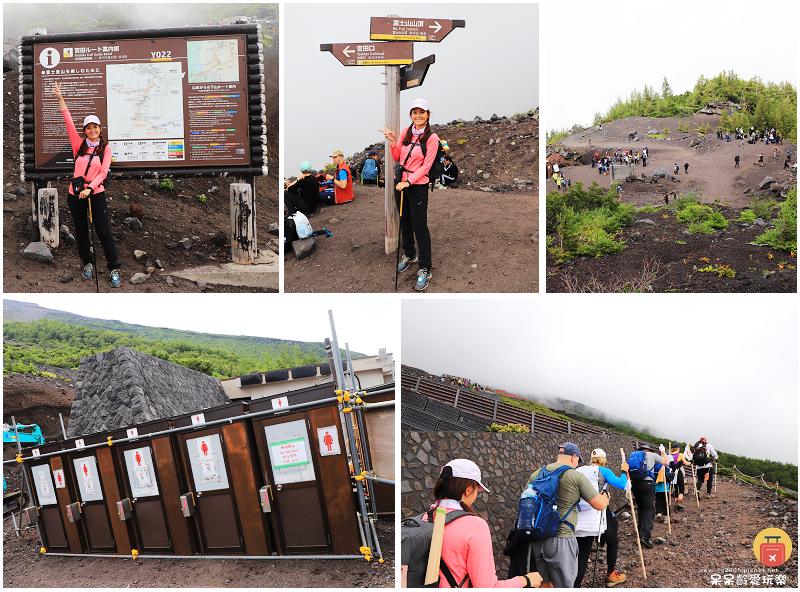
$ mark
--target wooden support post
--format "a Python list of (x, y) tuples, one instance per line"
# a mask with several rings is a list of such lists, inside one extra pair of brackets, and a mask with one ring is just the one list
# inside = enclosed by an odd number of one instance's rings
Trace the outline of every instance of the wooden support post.
[(234, 263), (243, 264), (253, 264), (257, 252), (256, 243), (256, 230), (255, 226), (256, 214), (255, 198), (252, 184), (244, 182), (233, 182), (230, 186), (231, 236), (231, 257)]
[(37, 195), (37, 217), (40, 236), (40, 240), (47, 243), (53, 248), (59, 247), (59, 233), (60, 227), (58, 205), (58, 191), (54, 188), (43, 188), (38, 190)]
[[(399, 214), (394, 196), (394, 167), (396, 163), (392, 158), (390, 141), (386, 139), (385, 144), (385, 211), (385, 254), (393, 254), (398, 245), (399, 229)], [(386, 67), (386, 126), (397, 134), (401, 132), (400, 117), (400, 66), (390, 65)]]

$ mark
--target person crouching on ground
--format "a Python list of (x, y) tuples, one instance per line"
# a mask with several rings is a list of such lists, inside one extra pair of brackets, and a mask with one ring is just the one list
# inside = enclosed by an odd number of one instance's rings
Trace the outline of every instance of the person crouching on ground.
[[(103, 183), (107, 176), (112, 159), (112, 148), (103, 137), (99, 118), (94, 115), (87, 116), (83, 123), (84, 140), (79, 136), (62, 94), (61, 85), (57, 82), (51, 91), (58, 99), (72, 149), (74, 160), (73, 180), (84, 188), (76, 192), (70, 182), (68, 204), (73, 220), (79, 255), (84, 265), (82, 276), (91, 281), (95, 272), (96, 259), (93, 253), (89, 233), (88, 208), (91, 201), (92, 220), (94, 227), (103, 248), (110, 274), (110, 284), (112, 288), (120, 287), (120, 267), (115, 242), (111, 232), (107, 205)], [(81, 177), (83, 182), (77, 181)]]
[(433, 494), (435, 502), (421, 520), (430, 521), (436, 508), (441, 507), (448, 513), (454, 510), (462, 510), (471, 514), (454, 520), (445, 526), (441, 558), (455, 584), (450, 585), (443, 569), (439, 571), (440, 582), (439, 587), (510, 588), (538, 587), (543, 579), (535, 572), (505, 580), (497, 580), (491, 534), (488, 523), (476, 514), (472, 507), (481, 491), (490, 492), (481, 482), (481, 471), (475, 463), (466, 459), (455, 459), (444, 466), (434, 487)]
[[(427, 223), (429, 171), (436, 157), (440, 138), (430, 129), (430, 111), (427, 100), (417, 98), (411, 105), (410, 115), (412, 124), (400, 132), (400, 143), (394, 132), (385, 127), (382, 132), (389, 141), (393, 160), (399, 163), (395, 177), (395, 194), (398, 210), (401, 206), (401, 191), (403, 196), (400, 222), (404, 255), (398, 265), (398, 272), (403, 272), (413, 263), (417, 262), (419, 270), (415, 290), (420, 291), (427, 289), (432, 276), (431, 238)], [(422, 144), (426, 145), (426, 151), (423, 155)]]
[[(626, 576), (615, 571), (619, 547), (618, 520), (609, 507), (602, 511), (595, 510), (582, 500), (578, 506), (579, 511), (575, 534), (578, 544), (578, 571), (573, 588), (580, 588), (591, 553), (592, 543), (602, 531), (600, 546), (605, 543), (607, 547), (607, 570), (604, 583), (607, 588), (626, 581)], [(625, 491), (630, 491), (630, 481), (627, 476), (628, 465), (624, 461), (621, 465), (622, 474), (618, 477), (606, 466), (606, 453), (600, 448), (593, 450), (591, 454), (591, 465), (581, 467), (576, 470), (585, 475), (599, 492), (605, 490), (607, 484)], [(597, 527), (602, 525), (605, 530)]]
[(294, 182), (285, 184), (284, 201), (289, 217), (299, 210), (304, 214), (310, 214), (314, 212), (317, 206), (319, 191), (319, 183), (316, 177), (311, 174), (311, 164), (307, 161), (303, 161), (300, 166), (301, 174)]
[(443, 186), (448, 187), (455, 185), (457, 181), (459, 172), (457, 165), (455, 164), (450, 156), (446, 154), (443, 158), (443, 164), (444, 166), (440, 181)]
[(362, 166), (360, 174), (361, 181), (361, 185), (376, 185), (380, 188), (384, 187), (383, 174), (381, 163), (378, 152), (373, 150), (369, 152)]

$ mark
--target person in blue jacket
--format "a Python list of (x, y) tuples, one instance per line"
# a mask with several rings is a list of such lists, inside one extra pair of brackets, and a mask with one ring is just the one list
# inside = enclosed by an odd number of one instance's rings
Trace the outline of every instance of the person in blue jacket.
[[(602, 531), (601, 545), (604, 541), (607, 546), (607, 568), (604, 585), (610, 588), (626, 580), (626, 576), (615, 571), (619, 545), (618, 522), (616, 517), (609, 507), (602, 511), (597, 511), (580, 501), (578, 520), (575, 533), (578, 543), (578, 573), (573, 587), (580, 588), (588, 563), (593, 543)], [(600, 448), (592, 450), (590, 465), (578, 468), (601, 493), (609, 485), (621, 490), (630, 491), (630, 481), (627, 474), (628, 464), (623, 462), (621, 466), (622, 474), (618, 477), (606, 465), (606, 453)]]

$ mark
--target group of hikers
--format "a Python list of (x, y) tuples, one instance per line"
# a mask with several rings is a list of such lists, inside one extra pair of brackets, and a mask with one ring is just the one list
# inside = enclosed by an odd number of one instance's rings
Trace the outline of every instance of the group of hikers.
[[(734, 131), (734, 140), (747, 140), (747, 144), (755, 144), (759, 141), (764, 141), (765, 145), (774, 144), (783, 144), (783, 138), (781, 134), (777, 132), (774, 128), (758, 130), (753, 126), (751, 126), (749, 132), (745, 132), (744, 128), (740, 127), (736, 127)], [(731, 140), (730, 133), (717, 128), (717, 136), (720, 140), (724, 138), (727, 142)]]
[(493, 392), (495, 391), (489, 387), (475, 383), (468, 379), (444, 374), (440, 378), (441, 382), (449, 381), (451, 386), (456, 387), (460, 387), (471, 388), (475, 390)]
[(610, 149), (602, 156), (596, 151), (592, 156), (591, 165), (593, 169), (596, 165), (600, 174), (606, 173), (613, 163), (624, 164), (630, 164), (632, 163), (637, 165), (641, 162), (642, 166), (646, 167), (647, 158), (649, 157), (649, 151), (646, 146), (642, 151), (622, 150), (622, 151), (615, 149), (612, 156)]
[(431, 557), (441, 548), (439, 587), (510, 588), (537, 587), (581, 587), (594, 543), (607, 546), (604, 585), (610, 588), (627, 580), (616, 568), (620, 536), (617, 513), (610, 508), (610, 487), (625, 491), (629, 500), (634, 500), (638, 509), (636, 523), (641, 561), (644, 566), (644, 549), (652, 549), (651, 532), (655, 521), (667, 522), (669, 497), (673, 497), (675, 511), (682, 511), (687, 467), (695, 466), (697, 497), (705, 482), (707, 498), (713, 498), (714, 464), (719, 455), (704, 437), (692, 446), (688, 442), (682, 453), (678, 445), (671, 446), (669, 454), (662, 443), (657, 451), (644, 443), (621, 464), (621, 474), (617, 475), (607, 467), (606, 452), (598, 447), (592, 451), (587, 465), (576, 443), (566, 442), (559, 446), (555, 461), (534, 471), (522, 490), (516, 523), (507, 537), (507, 544), (503, 552), (510, 560), (508, 579), (497, 579), (489, 524), (472, 509), (480, 491), (491, 493), (481, 480), (481, 469), (468, 459), (455, 459), (443, 467), (433, 490), (434, 503), (424, 515), (404, 521), (402, 531), (402, 575), (405, 587), (421, 587), (419, 554), (412, 550), (419, 537), (416, 530), (436, 520), (435, 513), (440, 507), (445, 509), (443, 536), (430, 541)]

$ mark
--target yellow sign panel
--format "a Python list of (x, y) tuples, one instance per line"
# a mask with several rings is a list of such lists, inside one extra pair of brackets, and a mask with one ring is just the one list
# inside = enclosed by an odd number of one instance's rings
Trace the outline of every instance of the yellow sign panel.
[(412, 41), (426, 41), (427, 37), (424, 35), (404, 35), (382, 34), (371, 34), (371, 40), (389, 40)]
[(396, 59), (394, 60), (389, 59), (385, 60), (358, 60), (356, 65), (405, 65), (413, 63), (411, 59)]

